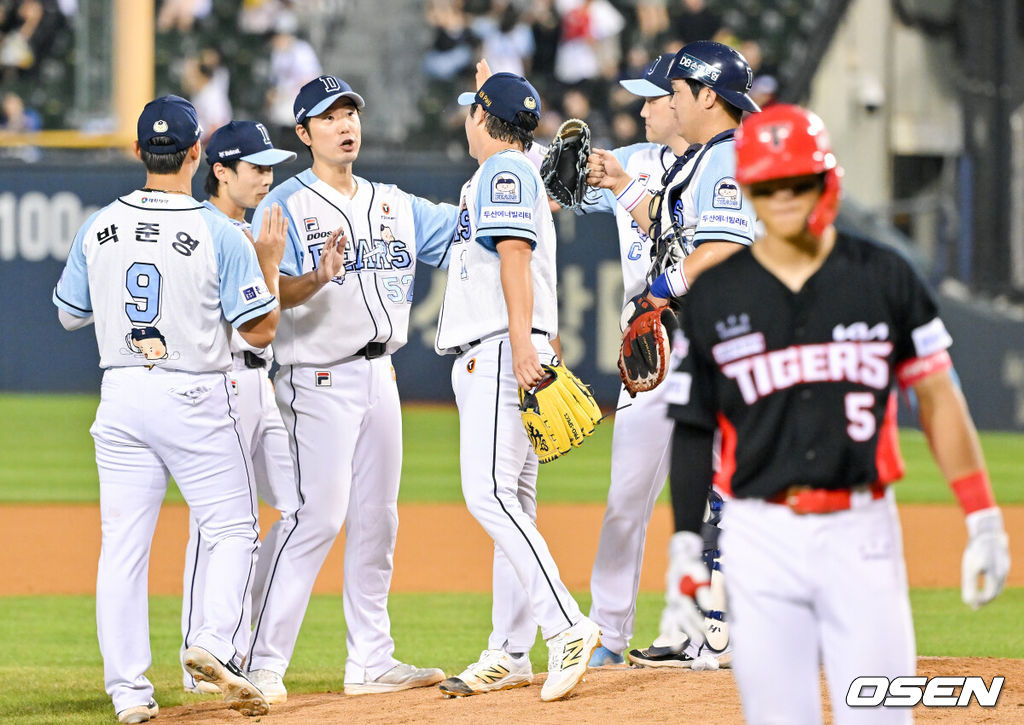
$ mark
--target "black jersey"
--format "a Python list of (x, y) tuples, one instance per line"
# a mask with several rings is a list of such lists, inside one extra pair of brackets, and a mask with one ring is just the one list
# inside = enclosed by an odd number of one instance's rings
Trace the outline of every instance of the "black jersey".
[(715, 484), (738, 497), (769, 498), (791, 486), (837, 489), (898, 479), (904, 472), (896, 437), (896, 377), (904, 386), (950, 364), (947, 349), (952, 341), (938, 315), (936, 303), (922, 280), (902, 255), (880, 244), (841, 234), (821, 267), (796, 294), (758, 263), (748, 248), (701, 274), (683, 301), (681, 334), (675, 347), (683, 359), (667, 380), (670, 416), (689, 424), (720, 431), (722, 457)]

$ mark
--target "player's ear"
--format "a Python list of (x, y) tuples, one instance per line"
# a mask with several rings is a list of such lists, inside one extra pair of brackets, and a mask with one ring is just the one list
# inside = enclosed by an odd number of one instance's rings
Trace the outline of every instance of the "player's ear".
[(188, 157), (193, 161), (199, 160), (202, 155), (201, 141), (197, 140), (190, 148), (188, 153)]
[(137, 140), (133, 140), (133, 153), (137, 159), (142, 160), (141, 153), (141, 148)]
[(301, 124), (295, 126), (295, 131), (299, 139), (307, 146), (311, 146), (311, 139), (307, 130), (305, 126)]

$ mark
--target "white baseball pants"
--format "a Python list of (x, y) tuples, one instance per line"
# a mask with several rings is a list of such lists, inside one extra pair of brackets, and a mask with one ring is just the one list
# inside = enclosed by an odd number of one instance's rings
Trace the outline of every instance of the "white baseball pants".
[(101, 400), (91, 432), (94, 438), (100, 485), (102, 544), (97, 577), (97, 622), (106, 689), (117, 711), (149, 702), (154, 688), (145, 675), (151, 664), (148, 618), (148, 565), (152, 538), (170, 474), (174, 477), (209, 548), (202, 605), (206, 615), (189, 643), (203, 647), (224, 662), (235, 656), (234, 637), (244, 623), (241, 606), (249, 595), (258, 536), (255, 490), (229, 379), (226, 373), (199, 374), (134, 367), (107, 369), (101, 385)]
[[(488, 648), (527, 653), (533, 645), (538, 624), (545, 640), (560, 633), (582, 619), (579, 607), (563, 583), (545, 541), (536, 527), (536, 481), (538, 461), (523, 427), (519, 408), (518, 385), (513, 373), (511, 347), (507, 337), (490, 339), (455, 358), (451, 379), (460, 415), (460, 458), (462, 489), (468, 510), (494, 540), (492, 631)], [(549, 363), (556, 356), (545, 336), (532, 336), (542, 363)]]
[(733, 647), (733, 666), (747, 722), (756, 725), (822, 723), (822, 708), (819, 688), (820, 666), (824, 666), (835, 723), (910, 723), (913, 715), (907, 708), (849, 708), (845, 703), (850, 683), (860, 675), (896, 677), (915, 674), (915, 646), (898, 515), (890, 489), (885, 498), (872, 501), (867, 493), (854, 493), (858, 505), (846, 511), (820, 515), (798, 515), (783, 505), (748, 499), (728, 500), (728, 525), (721, 534), (722, 557), (729, 563), (726, 582)]
[(292, 527), (265, 562), (271, 572), (262, 585), (262, 601), (257, 601), (248, 670), (269, 669), (283, 675), (287, 669), (316, 578), (343, 524), (346, 530), (343, 595), (348, 650), (344, 682), (360, 683), (377, 678), (397, 664), (387, 608), (398, 522), (397, 505), (402, 456), (402, 429), (399, 396), (389, 355), (372, 360), (356, 358), (329, 366), (284, 365), (275, 378), (276, 395), (286, 429), (290, 434), (295, 457), (296, 486), (301, 502)]

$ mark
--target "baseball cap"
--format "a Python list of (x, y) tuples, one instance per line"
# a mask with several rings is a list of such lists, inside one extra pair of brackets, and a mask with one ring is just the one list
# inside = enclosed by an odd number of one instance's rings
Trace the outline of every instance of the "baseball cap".
[(364, 100), (359, 94), (355, 93), (348, 83), (332, 75), (322, 75), (305, 84), (300, 90), (293, 104), (293, 109), (297, 125), (307, 118), (319, 115), (332, 106), (339, 98), (344, 97), (350, 98), (361, 110), (365, 105)]
[(637, 79), (628, 79), (619, 81), (620, 85), (633, 95), (649, 98), (671, 95), (673, 90), (668, 74), (673, 64), (674, 54), (661, 54), (652, 61), (646, 69), (642, 77)]
[(210, 167), (218, 162), (241, 160), (260, 166), (271, 166), (296, 159), (296, 153), (275, 148), (264, 125), (251, 121), (233, 121), (218, 128), (210, 138), (206, 147), (206, 159)]
[(459, 105), (467, 106), (476, 103), (480, 104), (487, 112), (514, 124), (517, 112), (526, 112), (539, 118), (541, 111), (539, 95), (534, 87), (523, 77), (509, 72), (500, 72), (490, 76), (476, 92), (465, 92), (459, 95), (458, 100)]
[[(168, 95), (150, 101), (144, 108), (138, 119), (137, 128), (137, 140), (143, 150), (153, 154), (172, 154), (191, 147), (203, 135), (195, 109), (192, 104), (185, 99), (175, 95)], [(171, 139), (170, 144), (151, 144), (152, 140), (158, 137), (165, 137)]]

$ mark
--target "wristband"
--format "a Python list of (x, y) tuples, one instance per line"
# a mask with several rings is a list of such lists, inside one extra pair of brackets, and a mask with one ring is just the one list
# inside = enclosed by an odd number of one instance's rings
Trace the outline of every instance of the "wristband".
[(646, 191), (643, 186), (636, 184), (635, 179), (630, 181), (629, 185), (616, 197), (618, 204), (624, 208), (627, 212), (631, 212), (642, 200)]
[(995, 507), (996, 504), (987, 472), (983, 469), (950, 482), (950, 486), (958, 500), (962, 509), (965, 514), (970, 514), (985, 508)]
[(651, 296), (663, 299), (667, 299), (672, 296), (669, 288), (669, 284), (667, 280), (667, 272), (660, 275), (651, 283), (649, 292)]
[[(689, 288), (688, 280), (686, 278), (683, 263), (680, 262), (667, 269), (665, 275), (666, 281), (672, 296), (676, 298), (681, 297), (687, 293)], [(676, 281), (672, 277), (677, 277)]]

